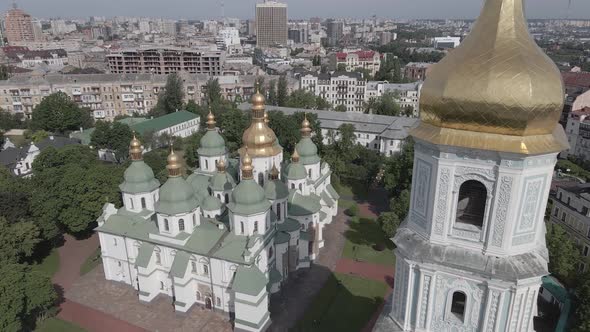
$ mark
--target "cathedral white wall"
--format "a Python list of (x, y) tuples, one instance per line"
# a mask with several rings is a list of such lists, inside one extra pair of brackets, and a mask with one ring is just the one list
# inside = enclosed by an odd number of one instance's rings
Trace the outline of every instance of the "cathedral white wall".
[[(281, 152), (275, 156), (265, 157), (252, 157), (253, 175), (253, 179), (259, 183), (259, 174), (262, 174), (263, 180), (265, 182), (269, 179), (270, 171), (274, 164), (281, 173), (280, 166), (283, 160), (283, 153)], [(240, 162), (240, 179), (242, 178), (241, 171), (241, 159)]]
[(199, 158), (199, 167), (201, 171), (208, 172), (212, 173), (217, 171), (217, 163), (222, 159), (225, 161), (227, 166), (227, 159), (226, 155), (212, 156), (204, 156), (200, 155)]
[(257, 296), (253, 296), (241, 293), (235, 293), (235, 329), (242, 331), (261, 331), (261, 329), (250, 326), (251, 325), (242, 324), (241, 321), (244, 321), (257, 324), (261, 327), (265, 327), (270, 319), (270, 316), (268, 310), (268, 294), (265, 287)]
[[(233, 228), (235, 234), (238, 235), (253, 236), (251, 235), (259, 234), (263, 235), (269, 230), (270, 222), (270, 216), (268, 211), (263, 213), (248, 216), (244, 216), (231, 213), (230, 216), (230, 220), (232, 220)], [(258, 226), (258, 231), (255, 233), (255, 222)], [(242, 234), (242, 223), (244, 232)]]
[[(281, 224), (282, 223), (286, 220), (287, 216), (287, 201), (286, 199), (282, 199), (280, 200), (275, 200), (271, 201), (271, 208), (273, 211), (277, 216), (277, 223)], [(280, 208), (277, 207), (277, 205), (280, 205)]]
[[(158, 227), (160, 234), (168, 236), (173, 237), (177, 236), (180, 232), (185, 232), (191, 234), (196, 227), (200, 224), (200, 208), (198, 208), (188, 213), (177, 214), (172, 216), (168, 215), (161, 214), (157, 214)], [(184, 230), (181, 230), (181, 224), (185, 225), (184, 226)]]
[(321, 174), (320, 166), (320, 162), (314, 164), (304, 165), (304, 166), (308, 175), (308, 179), (313, 180), (311, 181), (316, 181), (320, 178)]
[(125, 207), (127, 211), (139, 213), (143, 210), (147, 210), (154, 211), (155, 202), (157, 202), (159, 198), (159, 189), (155, 189), (154, 191), (143, 193), (138, 193), (134, 194), (128, 193), (122, 193), (122, 198)]

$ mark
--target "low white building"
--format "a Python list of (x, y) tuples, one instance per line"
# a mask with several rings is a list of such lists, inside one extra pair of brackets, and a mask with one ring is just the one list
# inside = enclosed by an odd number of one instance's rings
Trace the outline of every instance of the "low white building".
[(437, 37), (433, 38), (433, 44), (434, 48), (439, 49), (446, 49), (455, 48), (460, 45), (461, 39), (460, 37), (452, 37), (449, 36), (445, 37)]
[(396, 101), (403, 110), (407, 107), (411, 107), (414, 111), (413, 116), (418, 118), (419, 114), (419, 103), (420, 91), (423, 83), (421, 81), (412, 83), (405, 83), (399, 84), (393, 83), (389, 83), (385, 81), (370, 81), (366, 83), (365, 102), (367, 102), (372, 99), (380, 98), (386, 93), (393, 93)]
[(370, 74), (374, 76), (379, 70), (381, 65), (381, 53), (374, 51), (367, 51), (357, 50), (359, 51), (345, 52), (341, 52), (337, 53), (333, 56), (335, 63), (337, 69), (339, 65), (345, 66), (345, 70), (350, 72), (354, 71), (358, 69), (363, 69), (368, 70)]
[(155, 178), (152, 169), (143, 162), (141, 143), (135, 139), (130, 144), (131, 163), (120, 186), (124, 206), (117, 210), (113, 204), (105, 204), (97, 229), (106, 279), (125, 283), (136, 289), (140, 301), (149, 302), (159, 295), (172, 297), (175, 312), (185, 313), (195, 307), (222, 312), (232, 319), (235, 331), (265, 331), (270, 324), (269, 295), (279, 291), (291, 273), (310, 266), (324, 244), (323, 228), (332, 221), (338, 210), (338, 195), (330, 184), (331, 167), (320, 160), (306, 119), (302, 124), (302, 138), (295, 148), (291, 162), (283, 162), (283, 150), (264, 120), (264, 97), (257, 93), (253, 98), (251, 126), (244, 132), (244, 145), (239, 151), (240, 159), (230, 159), (224, 140), (218, 132), (212, 113), (208, 118), (208, 130), (201, 140), (199, 151), (199, 166), (185, 181), (180, 157), (171, 150), (167, 167), (169, 178), (163, 185)]

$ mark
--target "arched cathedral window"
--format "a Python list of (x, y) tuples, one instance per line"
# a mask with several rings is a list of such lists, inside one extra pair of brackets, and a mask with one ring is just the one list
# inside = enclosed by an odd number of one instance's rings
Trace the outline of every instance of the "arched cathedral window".
[(451, 306), (451, 314), (455, 315), (459, 320), (464, 321), (466, 304), (466, 297), (465, 293), (458, 291), (457, 291), (453, 293), (453, 294)]
[(260, 186), (264, 186), (264, 175), (261, 171), (261, 173), (258, 173), (258, 181)]
[(456, 222), (459, 223), (471, 225), (481, 228), (483, 225), (487, 196), (487, 190), (483, 184), (474, 180), (470, 180), (463, 183), (460, 188), (456, 211)]
[(179, 227), (179, 231), (184, 231), (185, 229), (184, 219), (180, 219), (178, 223)]
[(146, 209), (146, 201), (145, 197), (142, 197), (141, 199), (141, 203), (142, 209)]

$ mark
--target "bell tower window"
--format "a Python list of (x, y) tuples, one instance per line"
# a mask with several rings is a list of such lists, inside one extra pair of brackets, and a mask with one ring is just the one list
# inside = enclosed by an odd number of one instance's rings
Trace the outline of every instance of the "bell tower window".
[(462, 292), (458, 291), (453, 293), (451, 307), (451, 314), (455, 315), (460, 321), (464, 321), (465, 313), (466, 299), (466, 295)]
[(141, 203), (142, 209), (146, 209), (146, 201), (145, 197), (142, 197), (141, 199)]
[(264, 186), (264, 175), (261, 171), (261, 173), (258, 173), (258, 182), (260, 186)]
[(456, 211), (456, 224), (471, 225), (481, 229), (483, 225), (487, 196), (487, 190), (483, 184), (474, 180), (469, 180), (462, 184), (460, 188)]

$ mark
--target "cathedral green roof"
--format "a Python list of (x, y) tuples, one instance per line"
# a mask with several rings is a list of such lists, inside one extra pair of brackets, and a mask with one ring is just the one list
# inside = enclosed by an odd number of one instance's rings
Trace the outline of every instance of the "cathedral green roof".
[(318, 155), (318, 151), (317, 146), (313, 142), (310, 137), (303, 137), (300, 141), (296, 146), (297, 151), (300, 156), (300, 161), (305, 165), (315, 164), (320, 162), (321, 160)]
[(291, 218), (287, 218), (283, 223), (277, 225), (278, 230), (284, 232), (293, 232), (297, 230), (301, 227), (299, 222), (296, 220)]
[(136, 161), (132, 161), (128, 168), (124, 171), (124, 182), (119, 187), (122, 192), (134, 194), (135, 193), (151, 192), (159, 187), (160, 183), (154, 176), (153, 170), (141, 160)]
[(210, 180), (209, 183), (210, 188), (215, 191), (224, 191), (233, 189), (236, 185), (235, 181), (232, 176), (228, 173), (226, 172), (221, 173), (217, 172)]
[(307, 173), (305, 168), (302, 163), (298, 162), (291, 162), (286, 168), (287, 179), (292, 180), (301, 180), (306, 178), (307, 177)]
[(174, 126), (194, 119), (198, 119), (198, 115), (187, 111), (178, 111), (156, 118), (152, 119), (135, 124), (131, 125), (132, 129), (142, 135), (147, 132), (157, 132)]
[(270, 200), (283, 199), (288, 198), (289, 192), (287, 185), (281, 181), (277, 179), (278, 180), (266, 181), (264, 188), (266, 198)]
[(135, 262), (135, 265), (139, 267), (143, 267), (144, 268), (148, 266), (151, 257), (154, 249), (155, 245), (147, 242), (143, 242), (140, 246), (138, 251), (138, 255)]
[(246, 249), (247, 243), (248, 241), (246, 236), (236, 235), (233, 233), (229, 233), (223, 240), (220, 247), (218, 247), (213, 256), (235, 262), (244, 262), (243, 254)]
[(336, 191), (331, 184), (329, 184), (326, 186), (326, 190), (329, 194), (334, 200), (338, 200), (340, 197), (340, 196)]
[(265, 275), (254, 265), (249, 267), (241, 266), (237, 267), (235, 278), (231, 289), (238, 293), (241, 293), (253, 296), (257, 296), (261, 291), (265, 289), (268, 282)]
[(281, 281), (282, 281), (282, 276), (278, 270), (274, 267), (270, 270), (269, 275), (269, 280), (271, 284), (277, 283)]
[(173, 277), (182, 278), (183, 278), (186, 272), (190, 255), (187, 253), (183, 251), (177, 251), (175, 257), (174, 255), (174, 260), (171, 267), (170, 273)]
[(300, 194), (296, 191), (292, 191), (289, 198), (288, 203), (288, 211), (289, 215), (298, 216), (303, 216), (310, 215), (317, 212), (321, 210), (320, 200), (318, 196), (314, 195), (305, 196)]
[(282, 232), (278, 232), (275, 238), (275, 239), (274, 243), (277, 244), (287, 243), (290, 239), (290, 235), (288, 233)]
[(334, 202), (325, 191), (322, 191), (320, 194), (320, 196), (325, 202), (328, 206), (328, 207), (332, 207), (334, 206)]
[(233, 212), (237, 214), (246, 215), (261, 213), (267, 211), (270, 207), (270, 202), (266, 199), (265, 192), (259, 184), (252, 179), (245, 180), (242, 180), (236, 187), (232, 193), (232, 201), (228, 204), (228, 208)]
[(227, 150), (225, 145), (225, 141), (221, 135), (215, 130), (208, 130), (205, 134), (201, 139), (199, 148), (197, 151), (199, 155), (206, 156), (216, 156), (226, 154)]
[(155, 212), (171, 215), (190, 212), (196, 209), (199, 205), (194, 193), (193, 188), (181, 177), (170, 177), (160, 189), (159, 200), (156, 204)]
[(201, 208), (205, 211), (211, 211), (220, 210), (222, 206), (222, 203), (217, 197), (209, 195), (208, 196), (204, 198), (201, 204)]

